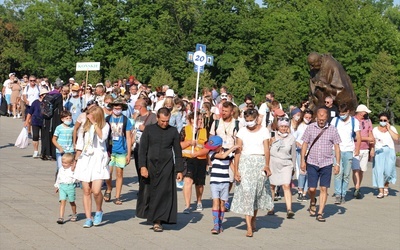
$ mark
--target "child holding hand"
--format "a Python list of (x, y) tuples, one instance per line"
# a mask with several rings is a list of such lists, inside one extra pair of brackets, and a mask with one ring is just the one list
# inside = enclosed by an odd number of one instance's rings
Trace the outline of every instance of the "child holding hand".
[(225, 151), (222, 147), (223, 139), (219, 136), (211, 136), (204, 147), (210, 150), (209, 154), (209, 158), (211, 162), (212, 166), (210, 176), (210, 184), (213, 203), (212, 207), (212, 211), (214, 226), (210, 233), (214, 234), (218, 234), (223, 231), (222, 222), (224, 218), (225, 208), (225, 202), (228, 201), (229, 195), (229, 183), (230, 185), (229, 170), (230, 164), (234, 156), (233, 152), (238, 148), (236, 145)]
[(60, 209), (59, 214), (59, 218), (57, 221), (58, 224), (64, 224), (64, 216), (67, 197), (70, 203), (72, 211), (72, 216), (70, 221), (75, 222), (77, 218), (75, 199), (76, 195), (75, 188), (75, 182), (73, 170), (74, 160), (74, 155), (70, 153), (65, 153), (62, 157), (61, 161), (62, 163), (62, 168), (59, 169), (54, 187), (56, 188), (56, 193), (59, 193)]

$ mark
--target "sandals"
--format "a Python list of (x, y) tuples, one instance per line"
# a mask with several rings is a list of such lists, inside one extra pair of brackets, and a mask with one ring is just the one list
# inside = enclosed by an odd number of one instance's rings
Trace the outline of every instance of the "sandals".
[(120, 198), (116, 198), (114, 202), (114, 204), (118, 205), (122, 205), (123, 204)]
[(292, 219), (293, 218), (295, 214), (292, 210), (288, 210), (287, 213), (287, 219)]
[(246, 237), (253, 237), (253, 232), (252, 231), (248, 231), (247, 230)]
[(380, 199), (384, 198), (384, 193), (379, 193), (377, 196), (378, 199)]
[(325, 222), (326, 220), (323, 216), (322, 214), (318, 214), (316, 217), (316, 220), (319, 222)]
[(309, 210), (310, 216), (315, 216), (316, 214), (316, 204), (317, 200), (318, 199), (314, 198), (314, 202), (310, 202)]
[(163, 227), (159, 224), (154, 224), (153, 229), (154, 232), (163, 232)]
[(72, 222), (76, 222), (77, 220), (77, 214), (73, 214), (70, 220)]
[(384, 193), (383, 194), (384, 196), (388, 196), (389, 192), (389, 188), (384, 188)]
[(64, 222), (63, 218), (58, 218), (57, 223), (60, 224), (64, 224)]
[(269, 210), (267, 213), (267, 215), (274, 215), (275, 214), (274, 210)]
[(215, 224), (213, 229), (211, 229), (211, 233), (215, 235), (220, 233), (219, 224)]
[(107, 192), (107, 190), (105, 190), (103, 199), (104, 199), (105, 202), (110, 202), (111, 200), (111, 192)]

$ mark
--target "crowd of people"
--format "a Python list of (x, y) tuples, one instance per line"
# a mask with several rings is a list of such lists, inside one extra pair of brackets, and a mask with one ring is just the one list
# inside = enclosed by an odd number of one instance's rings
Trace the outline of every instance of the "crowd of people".
[[(183, 96), (166, 85), (153, 90), (150, 85), (143, 84), (133, 77), (92, 85), (84, 82), (78, 83), (71, 77), (66, 83), (58, 79), (52, 84), (45, 78), (39, 79), (32, 75), (20, 80), (12, 72), (4, 84), (2, 98), (7, 99), (9, 116), (15, 119), (22, 118), (32, 134), (33, 158), (56, 161), (56, 190), (59, 194), (60, 206), (59, 224), (63, 224), (66, 199), (70, 202), (73, 214), (71, 221), (76, 221), (75, 187), (78, 183), (82, 187), (85, 218), (84, 227), (88, 228), (102, 224), (103, 202), (113, 202), (117, 205), (123, 205), (123, 190), (124, 170), (133, 158), (139, 182), (136, 216), (147, 219), (155, 232), (163, 232), (163, 224), (177, 222), (177, 182), (183, 181), (184, 214), (203, 210), (202, 201), (208, 173), (212, 197), (213, 235), (223, 232), (223, 222), (226, 211), (230, 211), (244, 215), (247, 227), (246, 236), (251, 238), (257, 230), (256, 217), (259, 209), (268, 211), (268, 215), (274, 215), (274, 202), (283, 196), (286, 204), (287, 218), (292, 219), (295, 215), (292, 206), (292, 190), (297, 188), (297, 202), (309, 202), (308, 212), (320, 222), (325, 222), (324, 211), (333, 172), (334, 176), (334, 203), (340, 205), (349, 199), (348, 192), (351, 178), (354, 185), (353, 198), (361, 199), (363, 195), (361, 191), (363, 176), (367, 170), (368, 161), (372, 161), (373, 186), (377, 188), (377, 198), (381, 199), (389, 195), (389, 184), (396, 181), (395, 153), (394, 142), (399, 139), (398, 132), (389, 122), (389, 113), (379, 113), (379, 126), (374, 128), (368, 115), (372, 111), (362, 104), (357, 106), (354, 117), (351, 109), (344, 104), (336, 108), (333, 97), (325, 97), (325, 106), (309, 109), (307, 100), (286, 110), (281, 105), (272, 92), (266, 93), (265, 101), (259, 104), (254, 103), (251, 95), (247, 94), (240, 105), (235, 104), (233, 97), (225, 86), (202, 89), (199, 98)], [(191, 199), (194, 185), (197, 204), (192, 208)], [(113, 200), (113, 174), (115, 168), (115, 195)], [(316, 195), (319, 181), (320, 190), (318, 208)], [(95, 204), (94, 217), (92, 213), (92, 199)]]

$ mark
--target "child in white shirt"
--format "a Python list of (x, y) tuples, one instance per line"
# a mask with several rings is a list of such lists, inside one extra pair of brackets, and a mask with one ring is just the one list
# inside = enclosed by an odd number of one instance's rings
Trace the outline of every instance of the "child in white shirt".
[(75, 189), (75, 181), (73, 169), (74, 157), (73, 153), (65, 153), (62, 157), (61, 162), (62, 160), (62, 168), (59, 169), (54, 187), (56, 188), (56, 193), (59, 192), (60, 209), (59, 213), (59, 217), (57, 221), (58, 224), (64, 224), (64, 215), (67, 197), (69, 201), (71, 206), (72, 212), (73, 213), (70, 221), (75, 222), (77, 218), (75, 199), (76, 194)]

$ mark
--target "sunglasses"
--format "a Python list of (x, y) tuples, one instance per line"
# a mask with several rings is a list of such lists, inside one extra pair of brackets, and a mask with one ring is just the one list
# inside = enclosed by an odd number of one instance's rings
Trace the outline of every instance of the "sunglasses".
[(383, 122), (387, 122), (388, 120), (381, 119), (378, 121)]
[(325, 104), (329, 104), (330, 102), (329, 101), (325, 101)]
[(28, 80), (31, 82), (36, 82), (36, 80)]
[(278, 121), (284, 121), (289, 122), (289, 118), (283, 117), (279, 118), (278, 117)]

